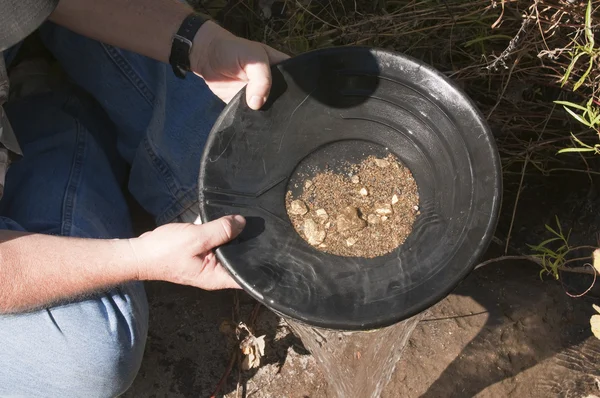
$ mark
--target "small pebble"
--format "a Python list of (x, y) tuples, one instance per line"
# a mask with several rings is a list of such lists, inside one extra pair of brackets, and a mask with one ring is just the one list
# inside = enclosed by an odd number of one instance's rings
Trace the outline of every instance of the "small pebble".
[(381, 219), (382, 222), (384, 222), (388, 220), (388, 217), (386, 216), (382, 216)]
[(304, 219), (303, 229), (306, 237), (309, 244), (316, 246), (322, 244), (326, 236), (326, 232), (320, 228), (318, 224), (310, 218)]
[(317, 217), (321, 220), (321, 223), (325, 223), (328, 218), (329, 217), (325, 209), (320, 209), (316, 210), (316, 212)]
[(313, 184), (314, 183), (310, 180), (307, 180), (304, 185), (305, 190), (306, 189), (310, 188)]
[(364, 196), (368, 196), (368, 194), (369, 194), (367, 189), (365, 188), (361, 188), (360, 192), (359, 190), (360, 194), (360, 195)]
[(358, 184), (360, 181), (360, 179), (358, 175), (353, 175), (351, 178), (351, 182), (355, 184)]
[(338, 216), (336, 221), (337, 229), (340, 233), (351, 232), (355, 232), (365, 228), (367, 223), (359, 217), (357, 208), (349, 206), (342, 210), (341, 214)]
[(416, 211), (418, 211), (419, 210), (419, 206), (417, 205), (416, 205), (412, 208)]
[(351, 237), (346, 240), (347, 247), (348, 246), (352, 246), (357, 243), (357, 239), (353, 237)]
[(386, 160), (382, 159), (374, 159), (375, 164), (379, 167), (384, 168), (388, 167), (390, 163)]
[(367, 220), (369, 224), (377, 224), (381, 222), (381, 218), (378, 216), (374, 214), (370, 214), (367, 216)]
[(380, 204), (376, 204), (376, 207), (375, 212), (380, 215), (384, 216), (388, 216), (392, 214), (393, 212), (392, 207), (391, 205), (386, 203), (387, 204), (378, 203)]
[(290, 203), (290, 213), (294, 215), (303, 215), (307, 213), (308, 209), (306, 205), (303, 201), (299, 200), (295, 200)]
[(397, 195), (395, 193), (392, 197), (391, 202), (393, 206), (395, 204), (398, 203), (399, 199)]

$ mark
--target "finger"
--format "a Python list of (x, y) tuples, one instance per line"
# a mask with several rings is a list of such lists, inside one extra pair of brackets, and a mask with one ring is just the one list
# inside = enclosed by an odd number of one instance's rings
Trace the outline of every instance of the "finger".
[(269, 58), (271, 66), (272, 65), (276, 64), (290, 58), (290, 56), (273, 48), (266, 45), (262, 45), (267, 53), (267, 54)]
[(260, 109), (267, 99), (271, 86), (271, 74), (270, 67), (267, 62), (254, 62), (245, 66), (244, 70), (248, 79), (248, 83), (246, 87), (246, 99), (249, 107), (254, 110)]
[(245, 226), (245, 219), (241, 216), (237, 215), (235, 216), (226, 216), (205, 224), (194, 226), (193, 232), (196, 236), (196, 240), (199, 244), (197, 248), (199, 255), (226, 243), (238, 236)]

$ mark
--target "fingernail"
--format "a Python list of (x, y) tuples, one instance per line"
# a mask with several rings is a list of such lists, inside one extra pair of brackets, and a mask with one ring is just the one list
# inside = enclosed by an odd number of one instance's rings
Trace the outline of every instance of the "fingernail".
[(251, 108), (256, 110), (260, 108), (264, 103), (265, 102), (263, 98), (258, 96), (252, 96), (250, 100), (249, 105)]
[(235, 215), (233, 218), (237, 226), (241, 229), (245, 226), (246, 221), (244, 217), (240, 215)]

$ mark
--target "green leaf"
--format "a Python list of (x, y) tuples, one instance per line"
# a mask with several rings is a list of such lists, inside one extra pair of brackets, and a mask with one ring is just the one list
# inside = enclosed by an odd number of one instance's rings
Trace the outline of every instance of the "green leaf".
[(584, 52), (579, 52), (579, 53), (575, 55), (567, 69), (565, 73), (565, 74), (561, 80), (562, 81), (562, 85), (560, 86), (564, 86), (567, 83), (571, 73), (576, 63), (581, 56), (585, 54)]
[(553, 229), (553, 228), (546, 224), (545, 227), (548, 231), (558, 236), (560, 236), (560, 234)]
[(592, 127), (589, 122), (583, 119), (582, 116), (579, 115), (574, 112), (570, 109), (566, 107), (563, 108), (574, 118), (581, 123), (588, 127)]
[(582, 106), (578, 104), (567, 101), (562, 101), (558, 100), (553, 102), (556, 104), (571, 107), (584, 111), (584, 112), (588, 110), (587, 108)]
[(596, 150), (594, 148), (588, 149), (590, 148), (565, 148), (560, 150), (556, 153), (560, 154), (562, 153), (577, 152), (592, 152)]
[(571, 134), (572, 138), (580, 145), (587, 148), (592, 148), (592, 147), (584, 143), (580, 140), (572, 133)]
[(557, 257), (558, 255), (557, 253), (548, 248), (540, 248), (536, 250), (540, 253), (538, 256), (541, 254), (541, 255), (546, 256), (553, 258)]
[(556, 225), (558, 226), (558, 230), (559, 230), (561, 238), (563, 236), (564, 236), (561, 224), (557, 215), (555, 215), (555, 217)]
[(576, 83), (574, 84), (573, 91), (576, 91), (580, 86), (584, 84), (592, 69), (594, 62), (594, 58), (590, 56), (590, 60), (589, 65), (586, 71)]
[(595, 43), (594, 39), (594, 35), (592, 31), (592, 20), (591, 16), (592, 8), (592, 0), (588, 0), (588, 3), (586, 11), (585, 20), (585, 33), (588, 45), (590, 45), (592, 49), (593, 48)]
[(537, 246), (542, 247), (543, 247), (550, 243), (562, 239), (558, 237), (555, 238), (551, 238), (546, 240), (542, 242)]

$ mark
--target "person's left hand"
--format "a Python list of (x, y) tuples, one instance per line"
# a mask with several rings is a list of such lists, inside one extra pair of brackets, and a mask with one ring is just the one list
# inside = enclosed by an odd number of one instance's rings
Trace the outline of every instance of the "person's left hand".
[(246, 100), (250, 108), (255, 110), (260, 109), (265, 102), (270, 92), (272, 80), (270, 66), (288, 58), (288, 56), (262, 43), (247, 40), (236, 36), (212, 22), (206, 22), (197, 33), (190, 58), (192, 70), (204, 79), (210, 89), (227, 104), (246, 84)]
[(245, 225), (245, 219), (240, 216), (227, 216), (202, 225), (176, 223), (163, 225), (137, 238), (129, 239), (129, 245), (137, 267), (137, 280), (160, 280), (197, 287), (207, 290), (214, 290), (240, 287), (218, 261), (213, 249), (227, 243), (238, 235), (243, 229)]

